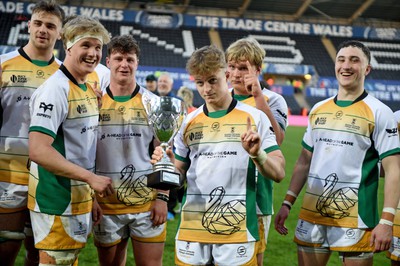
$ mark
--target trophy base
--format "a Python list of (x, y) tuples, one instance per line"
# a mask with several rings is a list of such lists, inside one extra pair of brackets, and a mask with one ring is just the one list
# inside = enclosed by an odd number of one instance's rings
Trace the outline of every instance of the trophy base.
[(147, 175), (147, 186), (152, 188), (164, 190), (168, 190), (179, 187), (181, 186), (180, 175), (180, 174), (175, 172), (163, 170), (160, 170)]

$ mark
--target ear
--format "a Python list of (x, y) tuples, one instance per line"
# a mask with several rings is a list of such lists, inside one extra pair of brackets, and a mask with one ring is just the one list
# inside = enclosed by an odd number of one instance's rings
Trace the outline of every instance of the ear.
[(108, 57), (106, 57), (106, 65), (109, 69), (110, 68), (109, 61), (110, 63), (110, 58)]
[(365, 72), (365, 76), (366, 76), (371, 72), (372, 68), (372, 67), (369, 63), (368, 65)]
[(229, 71), (225, 71), (225, 75), (227, 80), (229, 80), (230, 72)]
[(30, 33), (31, 21), (29, 19), (28, 24), (28, 33)]

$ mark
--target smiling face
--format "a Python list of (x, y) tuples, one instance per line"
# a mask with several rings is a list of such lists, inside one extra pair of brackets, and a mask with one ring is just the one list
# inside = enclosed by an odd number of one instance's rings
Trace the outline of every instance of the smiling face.
[(36, 49), (43, 50), (53, 50), (56, 41), (61, 38), (60, 35), (62, 24), (61, 20), (55, 15), (49, 13), (43, 12), (33, 13), (31, 19), (28, 23), (28, 29), (30, 36), (29, 43), (33, 45)]
[(125, 84), (130, 84), (135, 83), (135, 74), (138, 67), (139, 60), (138, 60), (137, 56), (134, 51), (127, 53), (123, 53), (115, 51), (107, 58), (107, 65), (110, 69), (111, 75), (111, 79), (117, 83), (122, 85)]
[(364, 82), (366, 75), (368, 75), (372, 67), (368, 63), (368, 59), (361, 49), (353, 46), (348, 46), (339, 50), (336, 57), (335, 65), (335, 69), (336, 77), (338, 81), (339, 85), (339, 89), (343, 89), (347, 91), (359, 92), (364, 90)]
[(80, 40), (76, 43), (70, 48), (66, 52), (66, 56), (64, 64), (70, 72), (79, 83), (85, 82), (87, 75), (93, 71), (100, 61), (102, 57), (102, 42), (96, 38), (87, 37)]

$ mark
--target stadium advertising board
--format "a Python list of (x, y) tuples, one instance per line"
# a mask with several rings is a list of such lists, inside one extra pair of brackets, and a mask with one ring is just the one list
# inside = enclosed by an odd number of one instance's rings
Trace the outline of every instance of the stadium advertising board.
[[(107, 21), (112, 21), (135, 22), (147, 26), (166, 28), (175, 28), (181, 26), (221, 29), (243, 30), (250, 31), (270, 33), (281, 33), (311, 35), (343, 37), (348, 38), (359, 38), (389, 40), (400, 40), (400, 29), (392, 28), (380, 28), (351, 26), (310, 23), (291, 22), (251, 19), (208, 16), (183, 15), (171, 13), (169, 15), (163, 14), (155, 14), (144, 11), (137, 12), (132, 10), (126, 10), (102, 8), (69, 6), (63, 6), (67, 15), (85, 15)], [(34, 3), (30, 3), (10, 1), (0, 1), (0, 12), (22, 14), (30, 14)]]

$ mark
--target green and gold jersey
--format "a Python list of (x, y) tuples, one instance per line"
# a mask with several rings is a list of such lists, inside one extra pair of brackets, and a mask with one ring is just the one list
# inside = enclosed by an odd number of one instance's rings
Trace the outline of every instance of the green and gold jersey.
[[(258, 173), (257, 182), (257, 213), (263, 215), (273, 215), (273, 181), (264, 177)], [(282, 129), (285, 131), (288, 124), (287, 120), (288, 116), (288, 107), (284, 98), (280, 95), (274, 92), (264, 88), (262, 91), (264, 96), (265, 100), (269, 106), (272, 113), (275, 119)], [(238, 100), (251, 106), (256, 107), (255, 100), (253, 96), (245, 96), (233, 94), (234, 98)], [(271, 125), (271, 130), (273, 130), (272, 127)]]
[(29, 105), (29, 101), (34, 91), (59, 68), (60, 62), (53, 57), (49, 62), (32, 61), (21, 47), (20, 49), (6, 54), (1, 55), (1, 60), (2, 74), (1, 78), (2, 82), (0, 90), (0, 99), (1, 105), (0, 110), (1, 114), (0, 137), (0, 182), (4, 182), (22, 185), (28, 185), (29, 174), (28, 165), (28, 135), (30, 120)]
[(353, 103), (340, 102), (333, 97), (316, 104), (310, 112), (308, 126), (302, 142), (304, 148), (312, 152), (313, 156), (310, 167), (307, 187), (299, 217), (309, 222), (331, 226), (357, 228), (374, 228), (379, 220), (377, 205), (377, 192), (379, 177), (378, 161), (386, 157), (400, 152), (397, 126), (392, 112), (388, 107), (372, 96), (365, 92)]
[[(62, 64), (59, 70), (33, 93), (30, 104), (31, 122), (29, 132), (36, 131), (54, 137), (53, 147), (69, 161), (90, 171), (94, 171), (99, 114), (97, 98), (89, 84), (79, 84)], [(28, 208), (33, 211), (58, 215), (71, 215), (87, 213), (91, 211), (92, 206), (91, 189), (87, 183), (56, 175), (48, 171), (32, 161), (30, 172), (28, 198)]]
[(262, 141), (261, 148), (268, 152), (279, 149), (273, 133), (270, 129), (271, 125), (266, 115), (260, 111), (246, 104), (233, 100), (228, 110), (223, 112), (209, 113), (205, 105), (190, 113), (184, 121), (174, 141), (176, 159), (189, 163), (189, 167), (186, 174), (187, 178), (187, 189), (183, 200), (180, 224), (177, 234), (177, 240), (207, 243), (241, 243), (259, 240), (258, 231), (258, 225), (256, 209), (256, 169), (249, 156), (242, 146), (241, 136), (247, 129), (247, 118), (250, 118), (253, 129), (259, 133)]
[(144, 175), (152, 172), (151, 158), (148, 150), (153, 147), (153, 132), (149, 124), (143, 102), (143, 98), (145, 93), (147, 98), (152, 97), (158, 97), (145, 89), (137, 85), (132, 95), (126, 96), (114, 96), (108, 87), (102, 99), (102, 106), (100, 112), (100, 118), (97, 147), (96, 164), (96, 173), (100, 175), (104, 175), (112, 178), (114, 188), (116, 193), (107, 197), (98, 197), (97, 199), (102, 209), (104, 214), (119, 214), (136, 213), (149, 211), (156, 195), (156, 191), (146, 186), (146, 176)]

